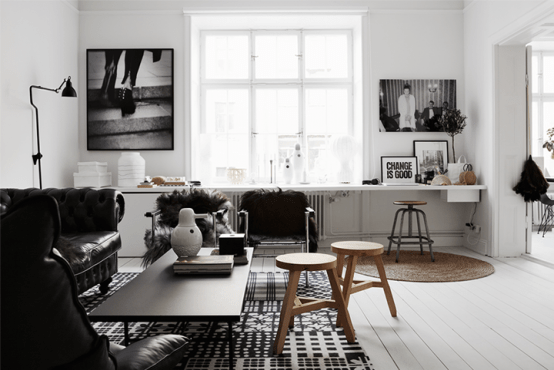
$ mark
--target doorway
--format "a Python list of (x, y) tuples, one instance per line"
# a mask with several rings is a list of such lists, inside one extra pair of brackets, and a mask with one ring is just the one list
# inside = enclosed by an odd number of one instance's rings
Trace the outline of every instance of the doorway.
[[(553, 179), (547, 195), (554, 200), (554, 157), (553, 159), (554, 148), (545, 148), (544, 143), (554, 140), (554, 40), (542, 40), (529, 43), (528, 48), (531, 54), (531, 60), (529, 73), (531, 85), (531, 116), (529, 132), (530, 136), (530, 151), (535, 161), (547, 179)], [(552, 225), (546, 225), (544, 230), (538, 230), (543, 221), (546, 206), (540, 202), (533, 202), (532, 207), (532, 236), (527, 251), (531, 257), (554, 264), (554, 234)]]

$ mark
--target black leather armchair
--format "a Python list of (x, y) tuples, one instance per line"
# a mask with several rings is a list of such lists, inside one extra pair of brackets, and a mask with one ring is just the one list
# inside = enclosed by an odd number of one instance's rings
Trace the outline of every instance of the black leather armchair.
[[(57, 202), (61, 219), (61, 237), (58, 241), (56, 247), (68, 261), (77, 281), (79, 294), (80, 294), (100, 283), (100, 293), (106, 293), (113, 276), (118, 270), (117, 252), (121, 247), (121, 239), (118, 230), (118, 224), (123, 218), (125, 211), (125, 203), (122, 193), (114, 189), (68, 188), (60, 189), (51, 188), (47, 189), (38, 189), (34, 188), (22, 189), (7, 188), (0, 190), (1, 213), (5, 212), (18, 202), (28, 197), (43, 195), (49, 195), (55, 198)], [(33, 225), (27, 225), (27, 229), (21, 227), (22, 233), (29, 232)]]
[(280, 187), (278, 190), (259, 189), (245, 192), (241, 197), (239, 208), (240, 225), (239, 232), (245, 233), (248, 245), (255, 248), (261, 245), (283, 245), (292, 244), (301, 245), (302, 252), (317, 252), (318, 244), (317, 226), (314, 218), (315, 212), (310, 206), (306, 195), (302, 192), (290, 190), (283, 191)]
[(134, 343), (127, 347), (108, 343), (108, 338), (97, 333), (90, 323), (83, 307), (78, 300), (76, 280), (68, 263), (53, 247), (59, 238), (62, 225), (57, 202), (52, 196), (38, 195), (24, 199), (13, 206), (1, 217), (1, 258), (2, 280), (1, 352), (2, 369), (77, 369), (81, 370), (136, 369), (172, 369), (182, 359), (188, 340), (180, 335), (163, 335), (151, 337)]

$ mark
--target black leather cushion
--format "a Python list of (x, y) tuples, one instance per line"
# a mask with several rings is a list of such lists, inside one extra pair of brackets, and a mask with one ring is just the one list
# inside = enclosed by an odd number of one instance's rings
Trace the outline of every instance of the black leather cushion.
[[(156, 370), (167, 369), (179, 362), (183, 357), (188, 341), (183, 337), (179, 335), (165, 335), (159, 336), (149, 337), (134, 343), (123, 349), (121, 346), (111, 346), (111, 350), (114, 354), (117, 360), (118, 366), (118, 370), (136, 370), (141, 369)], [(119, 350), (114, 348), (119, 347)]]
[[(92, 351), (97, 344), (98, 335), (89, 322), (84, 309), (77, 297), (77, 286), (70, 267), (53, 247), (60, 234), (60, 219), (56, 200), (50, 196), (39, 195), (24, 199), (11, 207), (1, 220), (2, 318), (2, 363), (12, 369), (47, 369), (69, 363)], [(96, 368), (103, 368), (104, 360)]]

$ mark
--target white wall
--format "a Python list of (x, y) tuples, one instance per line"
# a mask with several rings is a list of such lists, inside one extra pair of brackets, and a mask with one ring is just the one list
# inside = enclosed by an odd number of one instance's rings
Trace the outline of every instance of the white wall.
[[(184, 86), (187, 82), (184, 77), (185, 63), (183, 55), (185, 39), (183, 14), (172, 12), (168, 13), (118, 12), (81, 12), (79, 32), (80, 36), (79, 59), (79, 72), (80, 80), (84, 82), (79, 86), (79, 92), (82, 97), (86, 96), (86, 50), (96, 48), (174, 48), (174, 140), (175, 146), (173, 151), (144, 151), (140, 154), (146, 160), (146, 175), (155, 176), (181, 176), (186, 175), (185, 161), (190, 151), (184, 146), (185, 136)], [(86, 99), (79, 99), (79, 128), (78, 139), (80, 146), (80, 161), (99, 161), (108, 163), (108, 171), (112, 172), (112, 184), (117, 187), (117, 162), (121, 153), (120, 151), (87, 151), (86, 138)]]
[[(81, 81), (78, 77), (78, 30), (79, 16), (76, 10), (62, 1), (1, 1), (1, 64), (0, 87), (1, 92), (0, 131), (0, 187), (39, 187), (37, 166), (33, 166), (31, 155), (36, 153), (36, 144), (34, 111), (29, 101), (29, 86), (34, 85), (57, 89), (65, 77), (72, 76), (72, 81), (78, 89), (81, 85)], [(77, 168), (76, 162), (79, 157), (77, 134), (79, 125), (78, 114), (78, 100), (71, 98), (61, 98), (61, 94), (33, 89), (33, 100), (39, 111), (42, 164), (43, 188), (73, 186), (73, 173)]]
[[(378, 85), (380, 79), (455, 79), (457, 83), (457, 105), (464, 113), (464, 90), (463, 15), (458, 11), (382, 11), (370, 13), (371, 60), (370, 65), (372, 100), (367, 102), (371, 107), (371, 116), (373, 164), (369, 171), (376, 177), (380, 177), (380, 156), (393, 155), (413, 155), (413, 140), (448, 140), (451, 154), (451, 139), (444, 133), (390, 133), (378, 131), (379, 114), (378, 109)], [(457, 155), (464, 154), (463, 148), (464, 134), (456, 136)], [(421, 111), (424, 107), (415, 107)]]

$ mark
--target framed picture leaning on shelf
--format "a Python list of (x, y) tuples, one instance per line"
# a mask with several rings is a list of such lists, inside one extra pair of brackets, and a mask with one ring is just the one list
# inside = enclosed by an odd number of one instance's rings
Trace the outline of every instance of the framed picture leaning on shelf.
[(444, 174), (447, 168), (448, 162), (448, 140), (413, 140), (413, 150), (414, 156), (417, 156), (419, 166), (418, 170), (420, 174), (426, 171), (437, 170), (442, 174)]
[(381, 156), (381, 174), (382, 182), (391, 184), (398, 183), (415, 183), (415, 175), (418, 174), (418, 161), (416, 156)]

